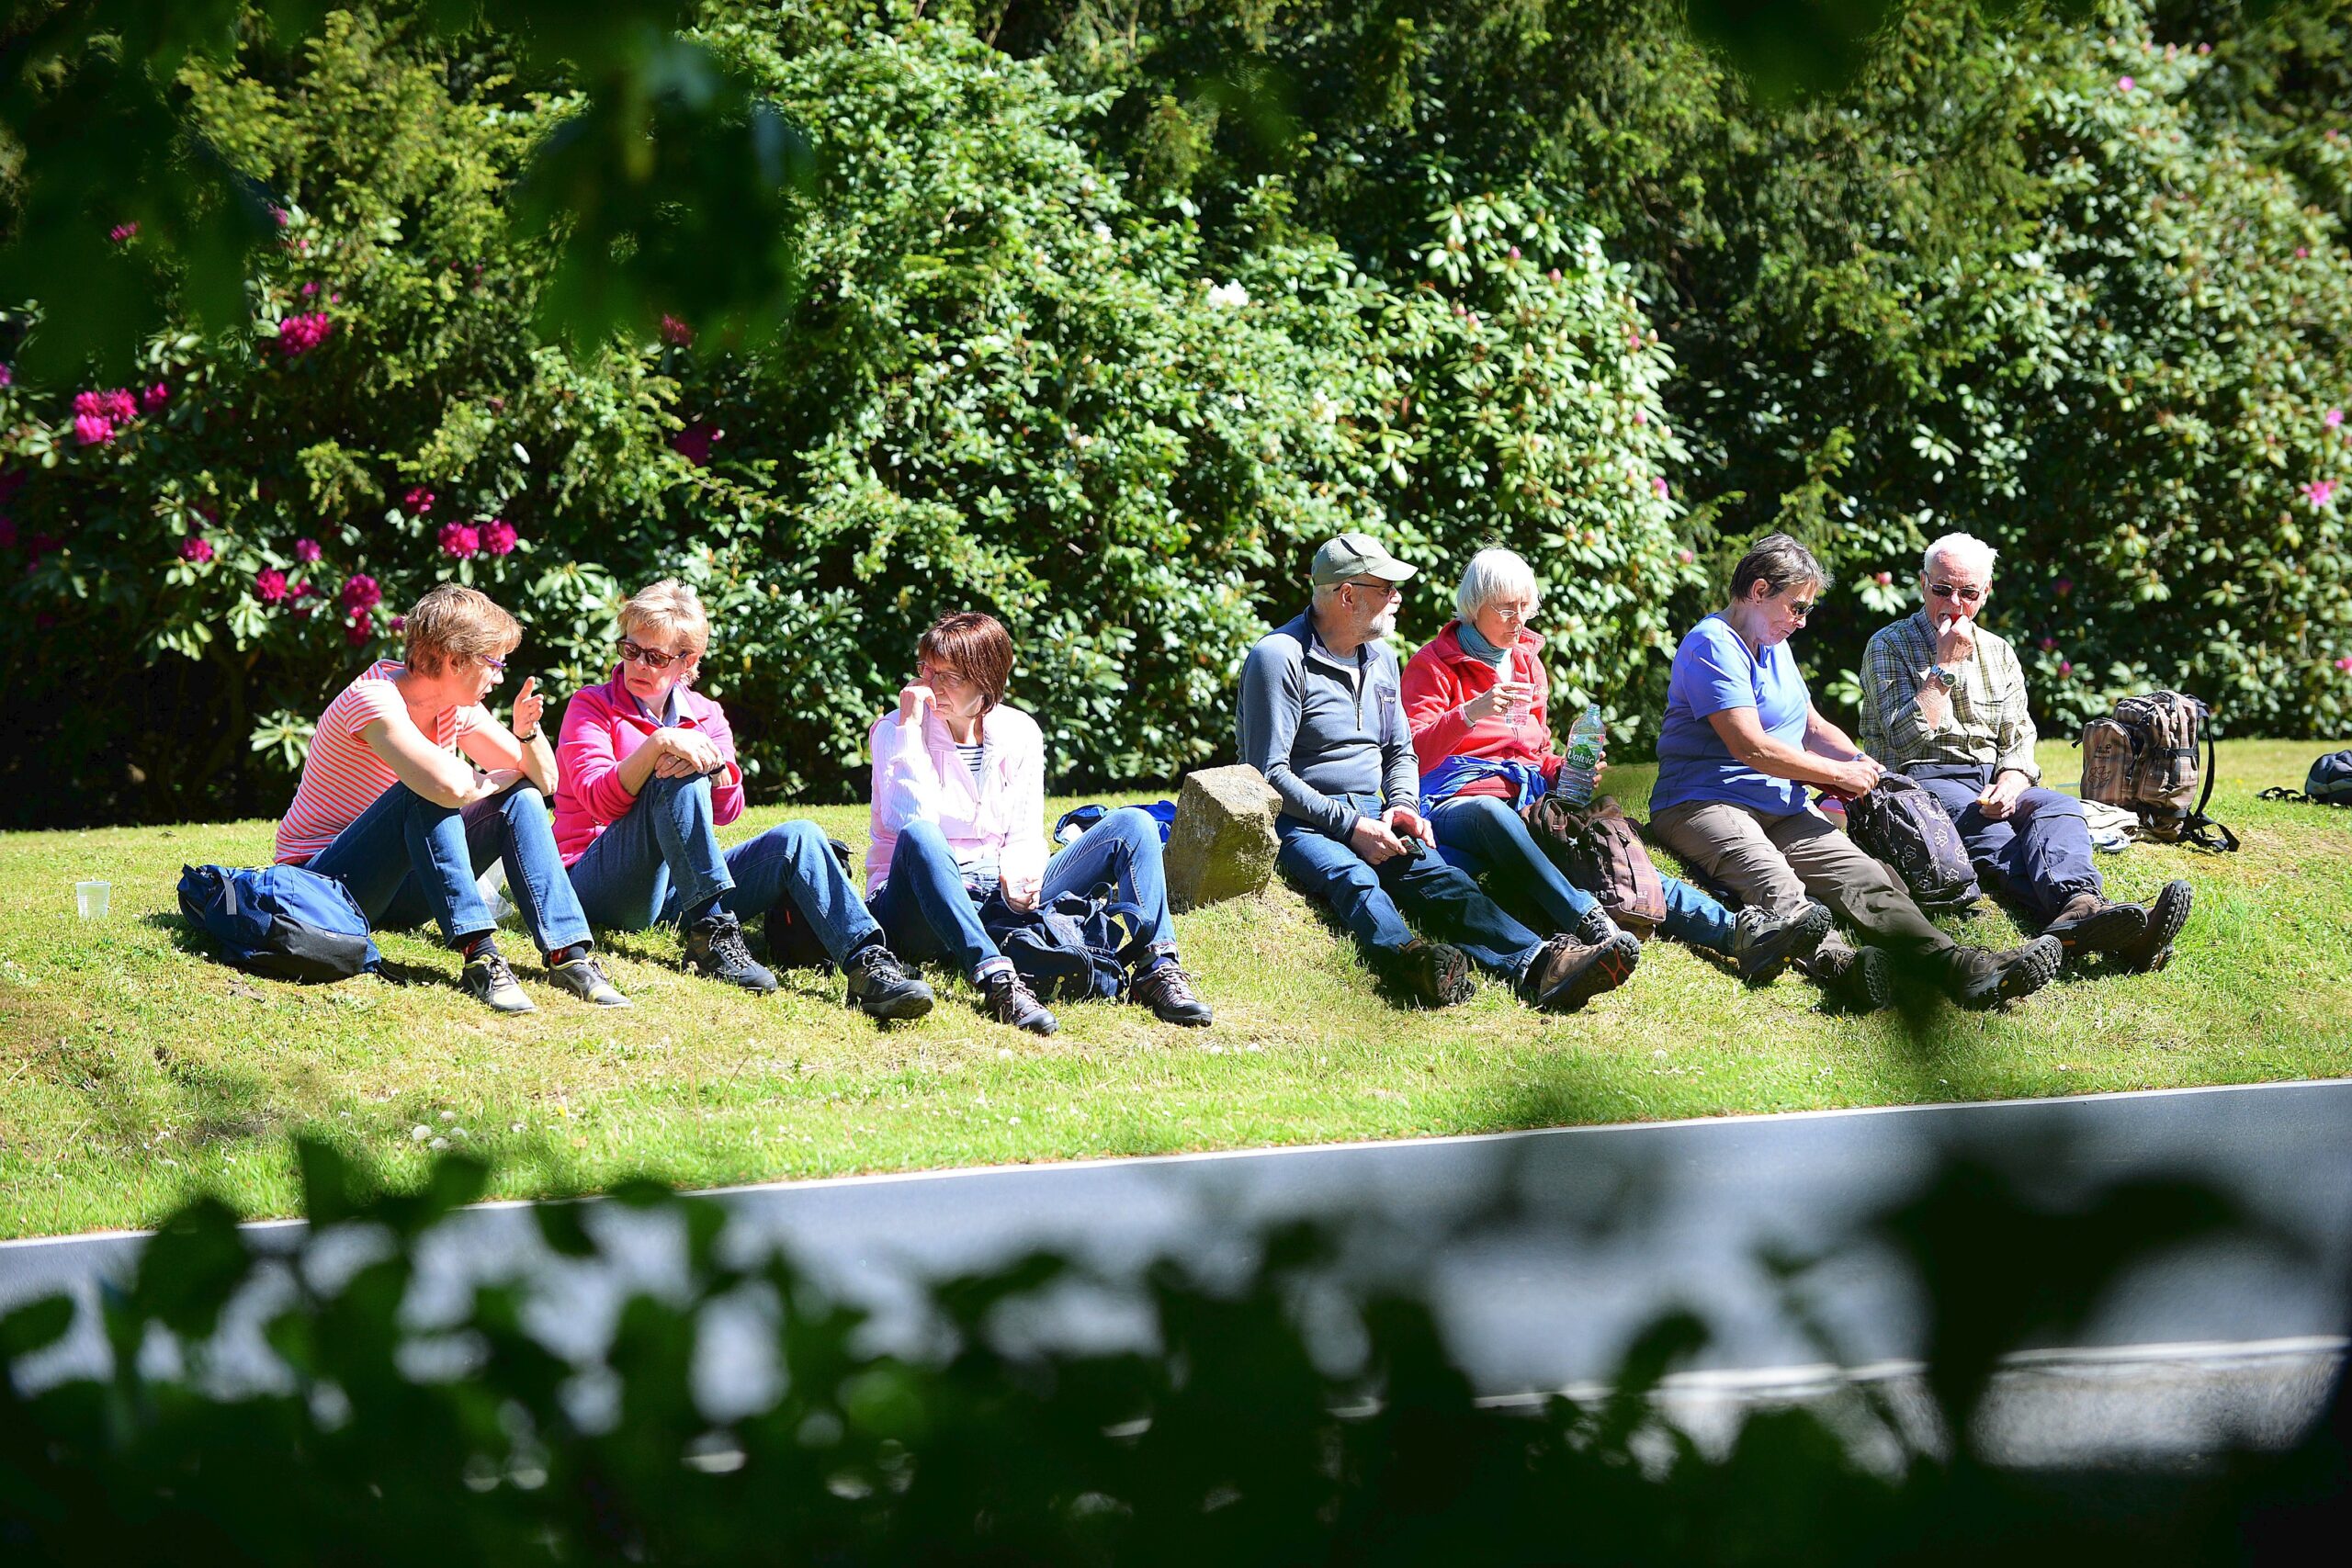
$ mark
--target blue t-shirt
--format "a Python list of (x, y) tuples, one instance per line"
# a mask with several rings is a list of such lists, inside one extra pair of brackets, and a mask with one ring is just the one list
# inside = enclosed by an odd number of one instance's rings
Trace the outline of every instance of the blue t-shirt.
[(1709, 720), (1710, 715), (1737, 707), (1753, 707), (1766, 734), (1793, 748), (1803, 749), (1811, 705), (1807, 686), (1785, 642), (1766, 649), (1759, 660), (1719, 613), (1704, 618), (1679, 644), (1673, 660), (1667, 707), (1658, 744), (1659, 770), (1650, 804), (1652, 814), (1673, 806), (1700, 801), (1728, 802), (1780, 816), (1804, 811), (1807, 797), (1803, 784), (1759, 773), (1735, 760)]

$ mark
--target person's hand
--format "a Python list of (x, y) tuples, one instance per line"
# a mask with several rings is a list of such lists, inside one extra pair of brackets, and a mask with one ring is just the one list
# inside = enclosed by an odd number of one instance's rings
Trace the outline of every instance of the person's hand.
[(1952, 664), (1968, 660), (1974, 656), (1973, 622), (1967, 616), (1952, 615), (1938, 622), (1937, 659), (1939, 663)]
[(656, 739), (663, 745), (665, 756), (677, 759), (684, 766), (684, 772), (692, 775), (708, 773), (722, 765), (723, 759), (717, 744), (700, 731), (681, 727), (669, 727), (656, 732)]
[(1409, 807), (1396, 807), (1386, 810), (1384, 819), (1392, 832), (1401, 837), (1408, 835), (1417, 838), (1425, 845), (1433, 841), (1433, 829), (1427, 819)]
[(1505, 674), (1485, 692), (1464, 703), (1462, 709), (1465, 721), (1474, 726), (1494, 716), (1506, 713), (1511, 705), (1521, 700), (1532, 701), (1532, 682), (1513, 674)]
[(916, 726), (922, 722), (926, 706), (935, 705), (936, 696), (932, 687), (920, 682), (910, 683), (902, 688), (899, 699), (899, 721), (902, 726)]
[(1876, 785), (1883, 774), (1883, 769), (1876, 760), (1864, 754), (1833, 766), (1834, 787), (1838, 793), (1849, 798), (1859, 797)]
[(1975, 804), (1984, 817), (1997, 821), (2011, 816), (2018, 801), (2030, 784), (2023, 773), (2014, 771), (2002, 771), (1978, 797)]
[(514, 697), (512, 709), (512, 731), (518, 737), (527, 733), (538, 733), (542, 724), (545, 701), (536, 691), (536, 676), (526, 677)]
[(1922, 722), (1930, 728), (1940, 728), (1951, 722), (1952, 705), (1950, 691), (1939, 681), (1923, 678), (1917, 698), (1917, 702)]
[(1026, 912), (1035, 908), (1041, 891), (1041, 884), (1035, 880), (1024, 879), (1017, 882), (1009, 879), (1002, 882), (1001, 890), (1007, 906), (1017, 912)]
[(1351, 848), (1366, 863), (1376, 866), (1389, 860), (1407, 853), (1405, 848), (1386, 821), (1360, 817), (1350, 833), (1349, 842)]

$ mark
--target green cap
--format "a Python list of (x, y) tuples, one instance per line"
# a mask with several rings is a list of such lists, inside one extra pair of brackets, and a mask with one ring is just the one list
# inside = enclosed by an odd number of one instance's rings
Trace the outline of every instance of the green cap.
[(1400, 583), (1413, 576), (1419, 570), (1394, 558), (1374, 537), (1360, 532), (1347, 532), (1328, 540), (1316, 551), (1311, 570), (1311, 581), (1315, 586), (1329, 586), (1361, 575), (1393, 583)]

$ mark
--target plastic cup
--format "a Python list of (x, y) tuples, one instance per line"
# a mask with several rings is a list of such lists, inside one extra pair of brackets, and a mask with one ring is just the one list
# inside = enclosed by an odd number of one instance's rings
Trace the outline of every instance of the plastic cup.
[(106, 881), (80, 881), (75, 884), (76, 904), (79, 917), (84, 919), (99, 919), (107, 917), (111, 884)]

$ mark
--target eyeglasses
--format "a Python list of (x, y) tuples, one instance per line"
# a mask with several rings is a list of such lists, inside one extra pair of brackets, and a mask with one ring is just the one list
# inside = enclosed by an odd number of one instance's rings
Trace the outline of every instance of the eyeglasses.
[(502, 658), (487, 655), (478, 655), (477, 657), (482, 664), (493, 671), (503, 674), (507, 668), (506, 660)]
[(1805, 601), (1789, 604), (1785, 606), (1788, 613), (1795, 618), (1801, 620), (1808, 619), (1815, 607), (1815, 602)]
[(658, 671), (667, 669), (673, 662), (684, 661), (692, 656), (684, 652), (673, 653), (647, 648), (628, 637), (619, 639), (618, 649), (624, 662), (639, 664), (651, 671)]
[(1929, 584), (1928, 592), (1933, 597), (1946, 599), (1955, 599), (1963, 604), (1975, 604), (1983, 599), (1986, 591), (1983, 588), (1958, 586), (1946, 582), (1937, 582)]

